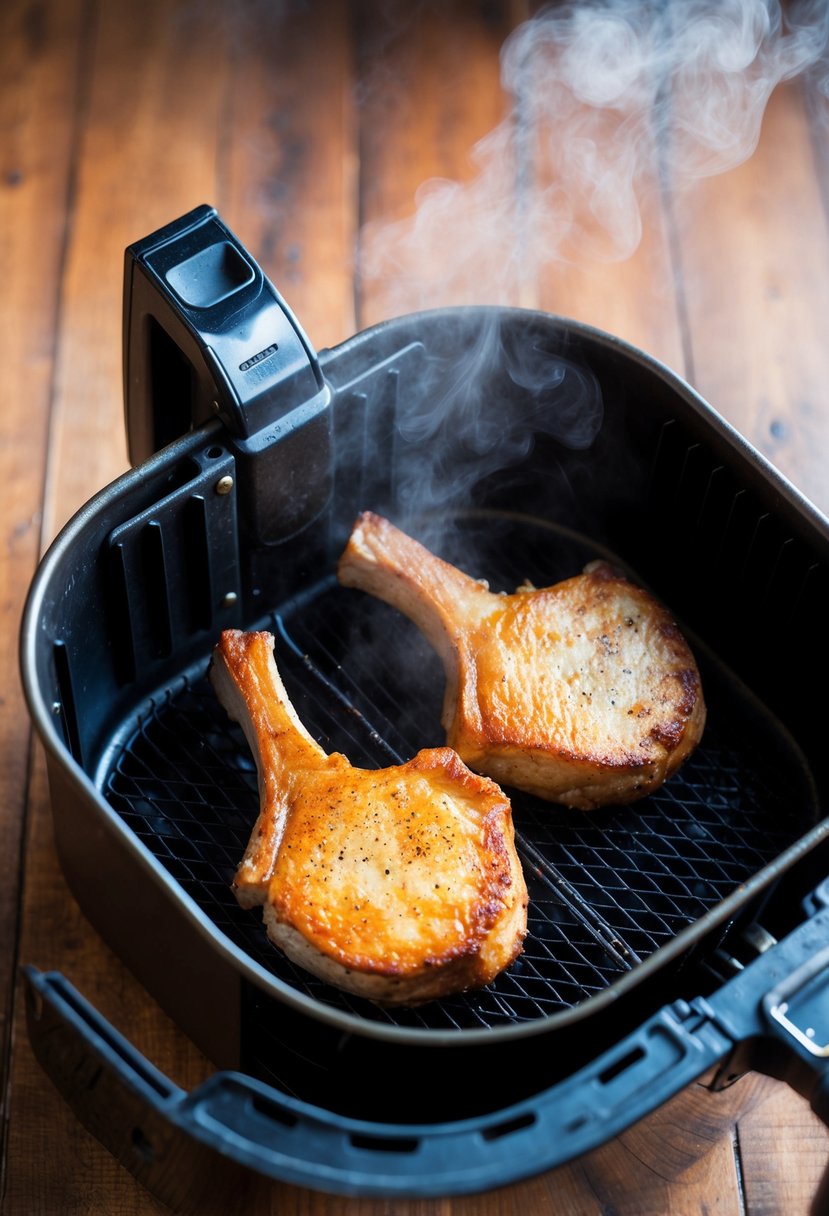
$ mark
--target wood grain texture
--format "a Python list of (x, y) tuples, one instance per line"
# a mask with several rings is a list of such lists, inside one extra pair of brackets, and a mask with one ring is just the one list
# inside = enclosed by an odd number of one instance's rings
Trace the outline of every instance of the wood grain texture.
[[(29, 772), (29, 732), (16, 675), (17, 628), (39, 543), (126, 464), (121, 401), (121, 277), (124, 246), (200, 202), (213, 203), (274, 279), (317, 346), (335, 343), (356, 329), (399, 311), (469, 300), (529, 304), (588, 321), (626, 337), (692, 377), (702, 393), (825, 507), (829, 411), (826, 407), (829, 159), (822, 106), (796, 81), (774, 94), (758, 151), (745, 165), (674, 200), (652, 174), (645, 191), (643, 237), (629, 259), (551, 258), (537, 231), (516, 233), (528, 173), (542, 175), (537, 126), (501, 87), (504, 39), (538, 6), (522, 2), (382, 3), (150, 0), (133, 7), (113, 0), (9, 0), (0, 15), (0, 164), (0, 249), (6, 281), (0, 294), (5, 381), (0, 471), (6, 495), (0, 570), (0, 843), (11, 875), (0, 896), (0, 1018), (8, 1007), (15, 959), (60, 970), (160, 1068), (189, 1089), (213, 1069), (153, 1002), (85, 920), (64, 882), (54, 848), (43, 758), (38, 747)], [(828, 1157), (825, 1131), (801, 1099), (777, 1083), (751, 1075), (722, 1095), (694, 1087), (593, 1155), (549, 1174), (483, 1196), (406, 1202), (347, 1200), (249, 1178), (234, 1207), (250, 1216), (473, 1216), (696, 1216), (700, 1213), (806, 1216)], [(3, 1159), (3, 1212), (13, 1216), (58, 1212), (153, 1216), (164, 1211), (77, 1121), (36, 1064), (26, 1039), (19, 994), (12, 1035), (2, 1040), (7, 1133)], [(497, 167), (501, 226), (490, 240), (464, 231)], [(441, 228), (439, 208), (425, 256), (407, 241), (430, 199), (448, 206), (453, 222)]]
[(808, 1216), (809, 1208), (803, 1197), (816, 1194), (829, 1162), (829, 1139), (826, 1128), (817, 1122), (804, 1099), (786, 1087), (769, 1081), (774, 1087), (771, 1101), (746, 1113), (738, 1122), (736, 1146), (745, 1183), (746, 1207), (751, 1216), (777, 1216), (778, 1212), (796, 1216)]
[(244, 226), (243, 243), (256, 252), (257, 260), (294, 311), (317, 350), (338, 343), (355, 330), (353, 268), (358, 215), (356, 92), (354, 87), (349, 6), (332, 0), (317, 0), (311, 21), (304, 5), (245, 4), (222, 10), (228, 49), (229, 84), (220, 123), (216, 193), (212, 199), (231, 228)]
[(0, 764), (3, 797), (0, 818), (0, 853), (4, 859), (6, 880), (0, 890), (0, 1044), (4, 1061), (7, 1056), (18, 924), (21, 835), (25, 819), (29, 729), (22, 707), (18, 671), (18, 627), (26, 591), (39, 554), (42, 509), (61, 271), (68, 230), (67, 203), (76, 130), (84, 8), (80, 2), (37, 14), (24, 3), (10, 2), (0, 10), (0, 127), (0, 264), (5, 278), (0, 298), (0, 357), (4, 366), (2, 412), (0, 416), (0, 480), (4, 495), (0, 547)]
[(704, 397), (825, 512), (829, 504), (829, 416), (826, 409), (829, 355), (822, 322), (829, 306), (829, 236), (802, 84), (794, 82), (777, 89), (767, 107), (763, 137), (755, 154), (738, 168), (700, 183), (677, 208), (683, 291), (686, 299), (692, 365), (687, 374)]
[(360, 145), (361, 220), (358, 280), (360, 328), (402, 313), (466, 303), (519, 303), (509, 263), (513, 253), (514, 187), (518, 164), (503, 143), (504, 122), (509, 125), (509, 103), (501, 88), (501, 48), (524, 6), (468, 4), (460, 0), (446, 5), (358, 4), (357, 13)]
[(224, 93), (226, 57), (215, 53), (223, 6), (210, 0), (178, 5), (161, 0), (125, 7), (105, 0), (97, 6), (84, 51), (88, 74), (82, 130), (79, 135), (72, 208), (72, 231), (63, 278), (44, 529), (48, 538), (97, 490), (126, 468), (121, 377), (121, 301), (124, 246), (208, 198), (216, 190), (216, 138)]
[[(647, 58), (650, 44), (629, 48), (632, 77), (613, 104), (603, 107), (586, 104), (576, 80), (566, 89), (559, 82), (566, 69), (557, 41), (528, 39), (519, 76), (519, 115), (524, 121), (530, 217), (527, 259), (534, 271), (533, 292), (535, 306), (590, 324), (631, 342), (682, 374), (685, 370), (685, 353), (673, 238), (673, 217), (664, 173), (665, 143), (664, 120), (643, 103), (642, 98), (656, 92), (660, 57)], [(559, 19), (555, 8), (540, 10), (543, 23)]]

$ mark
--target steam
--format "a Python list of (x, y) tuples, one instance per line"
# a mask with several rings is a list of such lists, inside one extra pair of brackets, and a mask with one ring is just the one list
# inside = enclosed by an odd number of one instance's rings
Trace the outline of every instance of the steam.
[(512, 104), (505, 119), (472, 150), (473, 177), (465, 184), (436, 178), (420, 186), (412, 218), (392, 224), (368, 224), (361, 234), (360, 269), (382, 315), (391, 316), (432, 306), (481, 302), (504, 304), (531, 304), (536, 269), (557, 261), (611, 261), (629, 258), (640, 242), (649, 194), (657, 188), (680, 192), (702, 177), (725, 172), (748, 158), (756, 147), (767, 102), (777, 85), (811, 69), (819, 73), (818, 87), (826, 88), (829, 8), (823, 0), (801, 0), (783, 7), (777, 0), (586, 0), (551, 7), (517, 28), (504, 45), (501, 58), (501, 83)]
[[(505, 119), (471, 150), (472, 176), (466, 183), (435, 178), (420, 186), (411, 218), (400, 222), (368, 224), (361, 233), (358, 269), (371, 297), (373, 319), (451, 305), (535, 306), (539, 272), (554, 262), (594, 266), (631, 257), (638, 246), (655, 201), (689, 189), (702, 178), (731, 170), (755, 151), (768, 99), (780, 83), (811, 70), (819, 87), (827, 85), (826, 49), (829, 38), (829, 7), (824, 0), (796, 0), (784, 8), (773, 0), (582, 0), (549, 7), (514, 31), (501, 50), (501, 82), (510, 103)], [(500, 324), (497, 310), (480, 324), (478, 341), (468, 342), (468, 325), (455, 353), (428, 370), (428, 385), (398, 407), (397, 430), (422, 454), (401, 473), (402, 507), (445, 510), (458, 505), (477, 480), (519, 464), (542, 434), (575, 451), (589, 447), (603, 426), (601, 391), (588, 370), (549, 350), (529, 331), (523, 348), (516, 344), (516, 325)]]

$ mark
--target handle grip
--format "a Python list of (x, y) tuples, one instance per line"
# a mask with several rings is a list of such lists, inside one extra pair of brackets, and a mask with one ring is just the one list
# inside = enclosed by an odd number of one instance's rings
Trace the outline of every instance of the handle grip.
[(515, 1181), (579, 1156), (629, 1125), (633, 1105), (642, 1113), (655, 1108), (710, 1066), (729, 1046), (724, 1038), (689, 1033), (671, 1010), (662, 1010), (626, 1041), (544, 1095), (480, 1118), (425, 1125), (387, 1124), (351, 1119), (301, 1102), (241, 1073), (218, 1072), (189, 1094), (172, 1085), (58, 973), (42, 973), (31, 967), (25, 969), (29, 1035), (38, 1060), (85, 1126), (157, 1197), (170, 1204), (168, 1170), (153, 1168), (165, 1155), (161, 1148), (183, 1136), (191, 1145), (189, 1165), (195, 1173), (205, 1169), (205, 1160), (216, 1156), (276, 1179), (336, 1194), (419, 1197), (472, 1193)]
[[(743, 1055), (742, 1062), (788, 1080), (808, 1095), (821, 1119), (829, 1116), (827, 1057), (804, 1047), (772, 1012), (781, 993), (787, 991), (797, 1017), (817, 1009), (822, 1025), (814, 1033), (822, 1044), (828, 1024), (826, 996), (829, 991), (829, 959), (819, 947), (829, 941), (829, 908), (796, 929), (709, 998), (677, 1003), (657, 1011), (639, 1029), (582, 1069), (543, 1092), (503, 1110), (473, 1119), (424, 1125), (386, 1124), (355, 1120), (297, 1100), (242, 1074), (221, 1071), (189, 1094), (170, 1084), (59, 975), (26, 968), (29, 1034), (38, 1059), (81, 1120), (160, 1200), (174, 1206), (188, 1175), (193, 1185), (220, 1176), (224, 1161), (238, 1198), (239, 1168), (309, 1188), (347, 1195), (420, 1197), (471, 1193), (505, 1185), (561, 1165), (603, 1144), (658, 1107), (722, 1059)], [(174, 1143), (181, 1163), (172, 1180), (162, 1147)]]
[(166, 443), (218, 413), (232, 434), (245, 439), (325, 390), (316, 355), (293, 313), (248, 252), (225, 225), (214, 208), (203, 205), (126, 248), (124, 284), (124, 392), (130, 457), (133, 465), (144, 461)]
[(213, 209), (204, 204), (127, 248), (125, 252), (123, 350), (125, 419), (131, 463), (138, 464), (175, 439), (217, 416), (223, 421), (237, 463), (246, 522), (255, 540), (268, 545), (295, 533), (323, 510), (330, 491), (330, 396), (316, 354), (293, 313), (254, 260)]

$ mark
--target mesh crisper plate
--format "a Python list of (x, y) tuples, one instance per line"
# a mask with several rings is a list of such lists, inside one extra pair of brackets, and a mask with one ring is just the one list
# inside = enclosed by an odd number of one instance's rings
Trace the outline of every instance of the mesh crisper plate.
[[(201, 669), (187, 673), (142, 711), (101, 779), (105, 795), (127, 824), (235, 945), (282, 979), (324, 1003), (378, 1022), (441, 1029), (487, 1027), (539, 1018), (573, 1006), (606, 987), (713, 907), (805, 833), (816, 817), (809, 775), (789, 735), (720, 664), (697, 647), (708, 711), (706, 731), (698, 750), (663, 788), (640, 802), (587, 815), (512, 792), (517, 840), (530, 895), (529, 931), (522, 957), (487, 989), (411, 1010), (385, 1010), (331, 988), (290, 963), (266, 938), (259, 911), (242, 911), (229, 887), (258, 811), (256, 772), (241, 729), (227, 719)], [(286, 686), (302, 721), (327, 750), (340, 750), (357, 765), (376, 767), (406, 759), (421, 747), (440, 745), (443, 674), (438, 660), (411, 622), (369, 596), (340, 588), (331, 575), (261, 622), (277, 635), (276, 658)], [(511, 590), (526, 578), (540, 587), (569, 576), (601, 553), (586, 540), (536, 521), (480, 513), (455, 522), (451, 532), (428, 542), (475, 577), (487, 577), (493, 590)]]

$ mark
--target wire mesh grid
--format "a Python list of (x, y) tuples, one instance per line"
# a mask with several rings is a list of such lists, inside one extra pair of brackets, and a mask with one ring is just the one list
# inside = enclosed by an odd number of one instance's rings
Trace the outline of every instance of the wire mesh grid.
[[(709, 713), (704, 739), (690, 760), (660, 790), (638, 803), (585, 815), (511, 791), (518, 846), (530, 895), (529, 930), (523, 955), (489, 987), (411, 1010), (388, 1010), (340, 992), (295, 966), (268, 942), (258, 911), (240, 910), (229, 887), (258, 811), (257, 774), (241, 729), (227, 719), (201, 668), (182, 677), (144, 709), (108, 771), (103, 787), (112, 806), (233, 944), (293, 987), (324, 1003), (376, 1022), (444, 1030), (494, 1026), (541, 1018), (589, 999), (696, 920), (801, 836), (815, 816), (807, 773), (797, 750), (779, 726), (715, 660), (699, 654)], [(393, 763), (443, 741), (440, 721), (443, 681), (440, 663), (412, 624), (384, 605), (326, 579), (270, 617), (280, 672), (301, 719), (326, 749), (343, 751), (354, 764), (371, 767)], [(456, 526), (443, 543), (443, 554), (499, 589), (510, 590), (525, 578), (541, 586), (571, 574), (598, 554), (587, 543), (526, 521), (474, 517)]]

